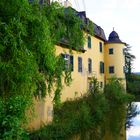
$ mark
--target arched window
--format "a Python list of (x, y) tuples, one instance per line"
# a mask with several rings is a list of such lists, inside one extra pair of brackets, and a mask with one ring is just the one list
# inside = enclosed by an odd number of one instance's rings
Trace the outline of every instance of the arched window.
[(91, 38), (92, 37), (88, 36), (88, 48), (91, 48)]

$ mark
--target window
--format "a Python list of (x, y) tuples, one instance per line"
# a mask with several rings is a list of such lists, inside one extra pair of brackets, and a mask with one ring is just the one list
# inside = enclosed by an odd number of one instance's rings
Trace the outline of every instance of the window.
[(74, 57), (72, 55), (66, 54), (61, 54), (61, 55), (64, 60), (65, 65), (64, 70), (69, 70), (73, 71), (74, 69), (73, 65), (73, 61)]
[(109, 66), (109, 73), (114, 73), (114, 66)]
[(91, 73), (92, 71), (92, 61), (89, 57), (88, 62), (88, 72)]
[(113, 48), (109, 48), (109, 54), (113, 54), (114, 52), (113, 53)]
[(82, 58), (80, 57), (78, 57), (78, 72), (82, 72)]
[(91, 38), (92, 37), (88, 36), (88, 48), (91, 48)]
[(100, 73), (104, 73), (104, 62), (101, 61), (100, 64)]
[(99, 42), (100, 52), (102, 52), (102, 42)]

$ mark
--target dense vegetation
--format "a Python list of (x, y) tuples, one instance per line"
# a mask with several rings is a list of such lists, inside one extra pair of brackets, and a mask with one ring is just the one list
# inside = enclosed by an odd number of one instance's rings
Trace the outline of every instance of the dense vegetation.
[(125, 94), (126, 92), (122, 86), (119, 80), (115, 78), (114, 78), (105, 86), (105, 90), (104, 93), (100, 93), (98, 83), (96, 79), (93, 79), (94, 86), (96, 89), (94, 88), (86, 95), (73, 101), (68, 101), (62, 104), (62, 106), (58, 108), (56, 107), (54, 111), (54, 120), (51, 124), (44, 127), (39, 130), (32, 133), (30, 137), (30, 139), (35, 140), (56, 140), (54, 139), (61, 140), (70, 139), (75, 135), (79, 134), (81, 140), (102, 140), (107, 131), (108, 131), (110, 135), (117, 139), (119, 136), (121, 130), (124, 125), (124, 121), (126, 109), (125, 104), (129, 103), (132, 99), (132, 98), (129, 94)]
[(30, 3), (26, 0), (5, 0), (0, 2), (0, 68), (0, 139), (9, 140), (18, 140), (25, 136), (24, 124), (25, 124), (27, 116), (26, 117), (27, 110), (31, 110), (33, 96), (38, 96), (45, 97), (46, 93), (50, 93), (52, 89), (55, 90), (54, 97), (54, 102), (57, 104), (59, 101), (60, 94), (62, 87), (62, 77), (64, 77), (67, 85), (71, 82), (70, 71), (63, 72), (63, 63), (60, 57), (55, 55), (55, 49), (54, 45), (60, 42), (60, 40), (67, 41), (69, 48), (81, 49), (81, 46), (83, 46), (84, 40), (84, 36), (83, 32), (80, 28), (82, 22), (75, 14), (71, 9), (66, 9), (66, 12), (61, 6), (56, 3), (49, 5), (45, 4), (40, 6), (37, 1)]

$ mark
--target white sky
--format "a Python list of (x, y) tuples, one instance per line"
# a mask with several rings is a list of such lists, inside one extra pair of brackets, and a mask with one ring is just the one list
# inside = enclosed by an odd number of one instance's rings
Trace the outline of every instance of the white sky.
[(108, 37), (108, 36), (113, 29), (114, 26), (116, 32), (118, 33), (121, 40), (131, 45), (132, 47), (132, 52), (136, 57), (133, 67), (134, 67), (133, 71), (138, 72), (140, 72), (140, 48), (139, 44), (140, 38), (140, 13), (140, 0), (69, 0), (73, 5), (73, 7), (79, 11), (86, 11), (87, 17), (100, 26), (104, 29), (107, 39)]

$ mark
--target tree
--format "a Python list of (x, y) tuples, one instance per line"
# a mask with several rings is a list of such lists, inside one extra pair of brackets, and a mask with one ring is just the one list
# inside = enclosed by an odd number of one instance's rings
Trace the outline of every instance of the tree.
[(135, 58), (136, 57), (132, 54), (131, 53), (131, 46), (130, 46), (127, 44), (124, 50), (125, 60), (125, 68), (126, 78), (128, 81), (132, 72), (132, 65)]

